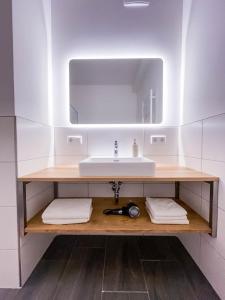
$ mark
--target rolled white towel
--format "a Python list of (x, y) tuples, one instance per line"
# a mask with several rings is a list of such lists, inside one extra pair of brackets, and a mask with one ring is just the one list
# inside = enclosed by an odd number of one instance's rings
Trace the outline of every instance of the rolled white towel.
[(186, 225), (189, 224), (189, 219), (188, 221), (187, 217), (183, 217), (183, 219), (177, 219), (173, 218), (169, 219), (156, 218), (155, 219), (152, 215), (147, 206), (146, 205), (146, 209), (150, 217), (152, 223), (157, 224), (169, 224), (167, 225), (171, 224), (172, 225), (179, 224), (183, 225), (182, 224)]
[(63, 199), (57, 199), (53, 200), (50, 204), (45, 210), (42, 215), (42, 219), (46, 220), (67, 219), (86, 219), (90, 218), (90, 216), (92, 208), (92, 199), (90, 198), (71, 198), (67, 199), (65, 198)]
[(154, 218), (161, 217), (182, 217), (187, 215), (187, 211), (181, 206), (172, 199), (168, 198), (151, 198), (150, 197), (146, 198), (146, 204)]

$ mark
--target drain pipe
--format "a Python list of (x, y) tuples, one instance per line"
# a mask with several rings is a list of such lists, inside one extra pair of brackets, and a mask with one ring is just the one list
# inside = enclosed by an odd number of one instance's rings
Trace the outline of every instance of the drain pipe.
[(119, 194), (120, 188), (122, 184), (122, 182), (120, 181), (116, 182), (118, 181), (111, 181), (108, 183), (112, 185), (112, 190), (114, 193), (115, 204), (118, 204), (119, 200)]

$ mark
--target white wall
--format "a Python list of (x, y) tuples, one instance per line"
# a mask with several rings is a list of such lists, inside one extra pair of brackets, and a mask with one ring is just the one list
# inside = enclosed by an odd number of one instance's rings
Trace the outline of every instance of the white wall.
[(19, 287), (19, 258), (18, 251), (19, 247), (18, 238), (17, 215), (16, 181), (16, 173), (15, 128), (14, 105), (13, 71), (13, 56), (12, 23), (12, 10), (11, 1), (3, 0), (0, 3), (0, 46), (1, 50), (0, 55), (0, 135), (0, 218), (0, 288), (5, 287), (11, 288), (15, 287)]
[[(119, 145), (119, 155), (124, 156), (132, 156), (132, 149), (133, 139), (136, 138), (140, 154), (153, 159), (158, 163), (173, 164), (177, 164), (178, 150), (178, 131), (176, 127), (163, 127), (148, 129), (122, 129), (124, 128), (116, 129), (80, 129), (61, 127), (55, 127), (55, 161), (57, 165), (66, 165), (77, 164), (80, 160), (92, 155), (97, 156), (105, 155), (112, 156), (114, 147), (114, 141), (117, 140)], [(109, 184), (97, 184), (91, 183), (89, 184), (66, 184), (60, 185), (59, 192), (61, 197), (63, 196), (94, 197), (112, 197), (113, 195)], [(147, 195), (158, 196), (174, 196), (174, 184), (145, 184), (139, 183), (137, 184), (124, 184), (121, 188), (121, 196), (127, 197), (130, 196), (142, 197)], [(167, 136), (167, 144), (163, 145), (154, 145), (150, 144), (150, 136), (157, 134)], [(83, 143), (81, 144), (77, 141), (73, 143), (67, 143), (67, 135), (81, 135), (83, 139)]]
[(224, 57), (225, 48), (224, 38), (225, 34), (224, 1), (220, 0), (212, 1), (209, 0), (205, 1), (202, 0), (198, 1), (193, 1), (192, 5), (191, 16), (187, 36), (185, 74), (184, 98), (183, 121), (185, 123), (203, 119), (225, 112), (225, 101), (224, 97), (225, 91), (225, 81), (224, 76), (225, 56)]
[[(49, 64), (50, 66), (49, 57), (50, 46), (49, 35), (50, 1), (45, 1), (45, 5), (41, 0), (23, 0), (21, 1), (13, 0), (13, 35), (14, 57), (14, 75), (16, 122), (17, 145), (17, 161), (18, 175), (21, 176), (53, 165), (53, 154), (54, 150), (53, 141), (53, 130), (50, 126), (51, 122), (49, 81), (50, 75)], [(53, 238), (51, 235), (37, 235), (29, 234), (25, 236), (20, 231), (20, 245), (21, 283), (24, 284)], [(53, 199), (53, 188), (51, 184), (31, 183), (27, 185), (27, 221), (44, 207), (49, 201)]]
[[(180, 155), (185, 165), (202, 171), (220, 177), (219, 190), (218, 229), (218, 234), (217, 238), (212, 238), (206, 234), (186, 235), (181, 236), (182, 241), (207, 278), (221, 298), (225, 300), (225, 238), (225, 170), (225, 144), (224, 140), (225, 132), (225, 82), (224, 77), (225, 55), (225, 20), (224, 16), (225, 4), (223, 0), (200, 0), (193, 1), (190, 13), (190, 17), (186, 43), (186, 68), (184, 85), (183, 126), (181, 126), (181, 142)], [(181, 192), (181, 197), (185, 200), (206, 219), (208, 220), (209, 216), (209, 186), (205, 183), (201, 184), (197, 183), (187, 183), (182, 185)]]
[(15, 109), (16, 115), (34, 121), (45, 124), (49, 124), (48, 89), (48, 45), (45, 21), (45, 16), (43, 8), (42, 1), (38, 0), (25, 0), (19, 1), (13, 0), (13, 30), (14, 52), (14, 70), (15, 102)]
[(180, 79), (181, 30), (182, 14), (182, 1), (178, 0), (172, 0), (168, 1), (160, 0), (152, 0), (149, 8), (143, 9), (134, 9), (124, 8), (121, 0), (111, 0), (107, 1), (103, 0), (80, 0), (76, 1), (70, 0), (64, 1), (56, 0), (52, 2), (52, 43), (53, 65), (53, 90), (55, 126), (69, 126), (69, 95), (68, 91), (69, 87), (69, 60), (74, 58), (107, 57), (162, 57), (164, 60), (165, 73), (164, 116), (164, 125), (177, 125), (179, 120), (179, 92), (178, 83)]
[(70, 99), (71, 103), (78, 112), (79, 124), (121, 124), (137, 123), (137, 96), (132, 90), (132, 85), (70, 85)]
[(12, 45), (13, 41), (12, 34), (12, 12), (11, 1), (6, 0), (2, 0), (0, 4), (0, 46), (1, 44), (0, 62), (0, 116), (14, 116), (14, 100), (13, 79), (13, 52)]

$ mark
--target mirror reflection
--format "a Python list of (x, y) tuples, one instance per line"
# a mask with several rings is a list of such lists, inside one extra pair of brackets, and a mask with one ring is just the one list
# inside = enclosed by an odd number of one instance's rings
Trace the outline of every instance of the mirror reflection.
[(71, 60), (69, 65), (70, 83), (70, 121), (74, 124), (153, 124), (162, 122), (163, 90), (163, 61), (160, 59), (83, 59), (81, 60)]

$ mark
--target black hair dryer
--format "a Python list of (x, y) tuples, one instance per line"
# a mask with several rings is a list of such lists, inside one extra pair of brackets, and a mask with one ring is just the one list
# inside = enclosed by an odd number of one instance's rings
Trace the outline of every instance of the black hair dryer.
[(140, 214), (140, 209), (135, 203), (131, 202), (130, 202), (127, 204), (128, 205), (121, 208), (115, 209), (105, 209), (103, 212), (104, 214), (109, 215), (123, 215), (128, 216), (132, 218), (135, 218), (139, 216)]

